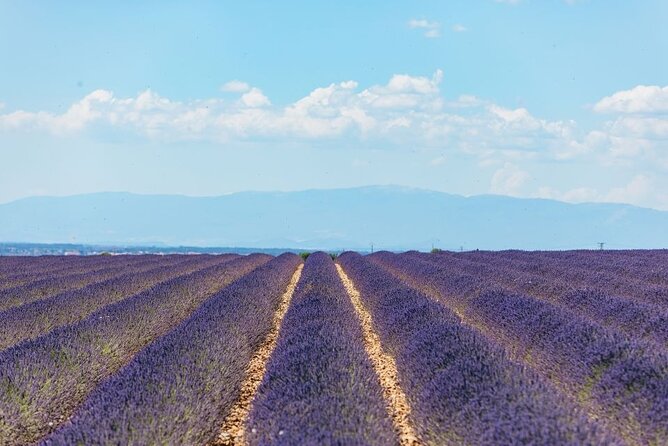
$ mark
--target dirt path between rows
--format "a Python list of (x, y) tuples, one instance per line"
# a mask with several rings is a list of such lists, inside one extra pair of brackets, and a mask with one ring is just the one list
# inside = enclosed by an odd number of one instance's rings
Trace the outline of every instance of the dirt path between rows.
[(283, 319), (290, 305), (293, 295), (302, 273), (303, 265), (301, 263), (293, 275), (289, 284), (282, 297), (273, 319), (271, 330), (251, 360), (246, 371), (246, 377), (242, 385), (239, 399), (235, 403), (224, 421), (214, 445), (245, 445), (245, 427), (254, 396), (264, 376), (267, 363), (277, 343)]
[(398, 379), (398, 374), (394, 358), (383, 350), (378, 334), (374, 330), (372, 317), (362, 303), (360, 294), (352, 281), (341, 267), (337, 262), (336, 267), (341, 280), (351, 300), (362, 327), (364, 346), (379, 379), (383, 392), (383, 396), (395, 430), (398, 436), (400, 446), (414, 446), (420, 444), (409, 418), (411, 410), (406, 396), (400, 386)]

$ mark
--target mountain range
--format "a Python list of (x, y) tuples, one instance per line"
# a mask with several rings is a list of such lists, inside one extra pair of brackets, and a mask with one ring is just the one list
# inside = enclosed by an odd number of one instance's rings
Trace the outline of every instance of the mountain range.
[(546, 199), (525, 199), (491, 195), (462, 196), (433, 191), (394, 186), (370, 186), (357, 188), (284, 192), (243, 192), (213, 197), (193, 197), (174, 195), (146, 195), (110, 192), (58, 197), (31, 197), (0, 205), (0, 242), (71, 243), (110, 245), (208, 246), (265, 248), (278, 247), (307, 249), (354, 250), (386, 249), (397, 250), (441, 248), (453, 250), (490, 249), (554, 249), (597, 248), (600, 241), (607, 248), (668, 248), (668, 212), (619, 204), (597, 203), (572, 204)]

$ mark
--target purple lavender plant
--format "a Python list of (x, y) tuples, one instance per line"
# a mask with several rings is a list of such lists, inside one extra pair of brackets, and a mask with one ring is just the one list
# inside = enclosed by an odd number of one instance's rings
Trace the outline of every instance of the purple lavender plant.
[(129, 264), (122, 264), (106, 265), (102, 268), (90, 270), (83, 272), (79, 271), (61, 276), (47, 276), (39, 280), (26, 285), (9, 288), (0, 291), (0, 311), (50, 297), (56, 294), (71, 290), (82, 288), (87, 285), (123, 275), (127, 270), (129, 266), (138, 270), (152, 268), (155, 264), (156, 258), (144, 258), (133, 261)]
[(368, 259), (353, 253), (344, 253), (338, 260), (358, 286), (365, 304), (372, 313), (375, 326), (384, 348), (395, 357), (400, 381), (412, 407), (412, 420), (421, 439), (427, 444), (604, 444), (608, 442), (603, 432), (590, 424), (578, 409), (554, 392), (551, 386), (526, 369), (509, 361), (502, 350), (489, 342), (473, 330), (461, 324), (456, 315), (418, 291), (410, 288)]
[(527, 296), (495, 290), (482, 293), (470, 301), (466, 313), (471, 320), (503, 339), (508, 344), (519, 350), (518, 354), (531, 360), (532, 365), (570, 388), (572, 393), (584, 404), (595, 403), (598, 412), (610, 419), (622, 434), (631, 435), (647, 444), (659, 444), (668, 438), (668, 412), (665, 405), (668, 400), (668, 357), (643, 343), (631, 342), (614, 333), (561, 309)]
[(176, 278), (104, 308), (76, 324), (59, 328), (46, 335), (0, 352), (0, 412), (3, 417), (0, 426), (0, 436), (6, 444), (24, 444), (36, 441), (66, 420), (101, 380), (111, 375), (128, 362), (138, 351), (182, 321), (213, 293), (268, 261), (271, 257), (263, 255), (253, 255), (217, 265)]
[(265, 376), (254, 399), (246, 434), (248, 445), (263, 445), (268, 444), (285, 445), (308, 444), (382, 445), (395, 444), (397, 440), (384, 404), (379, 381), (364, 348), (362, 331), (353, 306), (339, 278), (333, 262), (327, 254), (319, 252), (309, 255), (291, 305), (285, 316), (277, 345), (268, 363)]
[(94, 391), (70, 422), (43, 442), (44, 445), (97, 444), (205, 444), (214, 439), (229, 409), (238, 396), (247, 366), (254, 352), (271, 327), (272, 317), (297, 265), (302, 261), (295, 254), (284, 254), (267, 263), (218, 292), (176, 328), (143, 350), (124, 368)]
[(0, 351), (18, 343), (41, 336), (58, 327), (78, 322), (103, 307), (139, 293), (160, 283), (223, 261), (233, 260), (235, 256), (229, 256), (217, 258), (212, 256), (185, 256), (156, 263), (153, 268), (145, 271), (141, 268), (135, 271), (129, 266), (125, 275), (113, 278), (78, 289), (64, 292), (48, 298), (0, 312), (0, 325), (4, 328), (0, 333)]

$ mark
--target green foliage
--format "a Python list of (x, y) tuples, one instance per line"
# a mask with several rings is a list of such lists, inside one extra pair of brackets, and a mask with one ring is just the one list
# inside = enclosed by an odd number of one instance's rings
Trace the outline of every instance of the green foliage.
[(302, 258), (305, 262), (309, 256), (312, 253), (308, 252), (303, 252), (299, 254)]
[(336, 260), (338, 256), (338, 253), (329, 253), (329, 254), (332, 259), (332, 260)]
[(437, 248), (433, 248), (431, 251), (432, 254), (441, 253), (442, 251), (441, 249)]

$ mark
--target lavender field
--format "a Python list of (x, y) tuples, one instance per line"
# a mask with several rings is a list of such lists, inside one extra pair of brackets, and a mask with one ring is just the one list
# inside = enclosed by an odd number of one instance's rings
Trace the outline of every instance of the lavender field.
[(342, 254), (336, 257), (318, 251), (303, 259), (295, 254), (209, 255), (50, 257), (0, 257), (0, 445), (297, 445), (301, 444), (358, 445), (668, 445), (668, 251), (651, 251), (469, 252)]

